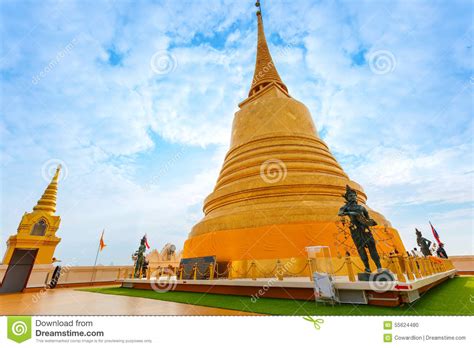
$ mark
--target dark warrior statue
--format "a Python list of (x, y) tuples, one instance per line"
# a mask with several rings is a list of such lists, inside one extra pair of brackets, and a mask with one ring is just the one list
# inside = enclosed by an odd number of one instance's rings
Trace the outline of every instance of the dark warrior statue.
[(432, 242), (427, 239), (423, 237), (421, 231), (415, 228), (416, 232), (417, 240), (417, 244), (420, 248), (422, 253), (424, 256), (428, 256), (432, 255), (430, 249)]
[(368, 248), (371, 257), (379, 271), (382, 269), (378, 252), (377, 252), (374, 238), (370, 230), (370, 226), (374, 226), (377, 224), (374, 220), (370, 218), (367, 210), (364, 206), (357, 204), (357, 193), (346, 184), (346, 193), (342, 196), (346, 199), (346, 204), (340, 208), (338, 215), (341, 216), (349, 216), (350, 220), (350, 228), (351, 236), (361, 259), (365, 267), (365, 272), (371, 273), (368, 256), (365, 249)]
[(132, 259), (134, 259), (135, 260), (134, 277), (138, 278), (140, 274), (140, 270), (142, 271), (142, 275), (146, 274), (146, 271), (148, 266), (148, 262), (146, 260), (145, 255), (146, 245), (145, 247), (146, 236), (141, 239), (140, 245), (137, 251), (133, 254)]

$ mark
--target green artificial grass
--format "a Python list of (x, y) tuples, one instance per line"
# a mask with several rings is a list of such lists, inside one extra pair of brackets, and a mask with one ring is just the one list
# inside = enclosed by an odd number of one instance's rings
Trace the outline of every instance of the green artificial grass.
[(236, 310), (255, 313), (275, 315), (399, 315), (474, 315), (474, 304), (472, 298), (474, 291), (474, 277), (457, 277), (446, 281), (422, 295), (420, 299), (413, 303), (394, 308), (365, 305), (338, 304), (332, 305), (300, 300), (261, 298), (253, 302), (250, 297), (243, 296), (211, 294), (172, 291), (164, 293), (158, 293), (152, 290), (143, 290), (117, 287), (84, 289), (80, 290), (104, 294), (138, 297), (196, 305)]

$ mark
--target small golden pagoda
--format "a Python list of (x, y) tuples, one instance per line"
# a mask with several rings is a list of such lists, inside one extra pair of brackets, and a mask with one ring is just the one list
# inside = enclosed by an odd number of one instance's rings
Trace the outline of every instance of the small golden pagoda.
[[(353, 246), (352, 240), (341, 235), (342, 231), (338, 210), (344, 203), (343, 195), (347, 184), (357, 191), (359, 203), (365, 205), (367, 197), (360, 185), (350, 179), (333, 156), (325, 142), (320, 139), (310, 113), (305, 105), (291, 97), (274, 64), (265, 37), (261, 11), (257, 12), (258, 30), (257, 54), (254, 76), (247, 99), (241, 102), (233, 120), (231, 143), (214, 190), (205, 200), (203, 209), (205, 217), (194, 226), (184, 246), (183, 258), (215, 256), (218, 262), (241, 261), (245, 264), (245, 260), (282, 260), (295, 258), (303, 267), (307, 257), (305, 246), (329, 246), (333, 256), (344, 254), (343, 246)], [(397, 232), (384, 217), (366, 206), (371, 216), (378, 224), (373, 230), (379, 252), (388, 253), (396, 248), (398, 252), (406, 251)]]
[(8, 264), (15, 249), (39, 249), (35, 260), (35, 264), (51, 264), (53, 261), (54, 250), (61, 239), (55, 236), (60, 224), (60, 216), (54, 215), (56, 211), (56, 203), (58, 186), (58, 182), (61, 166), (58, 166), (52, 179), (40, 199), (34, 207), (32, 212), (24, 214), (17, 229), (17, 234), (10, 236), (7, 242), (7, 250), (3, 259), (3, 264)]

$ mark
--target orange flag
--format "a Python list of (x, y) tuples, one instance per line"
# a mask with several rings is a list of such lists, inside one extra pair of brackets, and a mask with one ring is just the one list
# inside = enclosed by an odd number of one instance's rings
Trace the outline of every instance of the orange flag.
[(99, 250), (100, 248), (100, 251), (104, 250), (102, 249), (105, 248), (106, 245), (103, 238), (104, 234), (104, 231), (103, 231), (101, 236)]

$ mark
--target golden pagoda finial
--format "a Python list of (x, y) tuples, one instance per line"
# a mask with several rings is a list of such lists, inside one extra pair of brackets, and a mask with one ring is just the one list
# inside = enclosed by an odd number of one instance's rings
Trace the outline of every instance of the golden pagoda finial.
[(260, 89), (273, 82), (283, 89), (288, 92), (286, 85), (282, 81), (275, 67), (267, 44), (264, 32), (260, 0), (255, 5), (258, 9), (257, 14), (256, 12), (258, 23), (258, 33), (257, 50), (255, 70), (249, 96), (251, 96), (258, 92)]
[(255, 5), (258, 9), (257, 13), (258, 14), (256, 15), (261, 14), (261, 6), (260, 1), (257, 1)]
[(58, 183), (60, 171), (62, 168), (61, 164), (58, 164), (57, 168), (56, 169), (55, 173), (52, 179), (52, 182)]
[(45, 191), (42, 196), (33, 209), (33, 211), (44, 211), (50, 214), (54, 214), (56, 210), (56, 200), (58, 187), (58, 183), (60, 171), (62, 167), (59, 164), (55, 173), (50, 183), (47, 187)]

